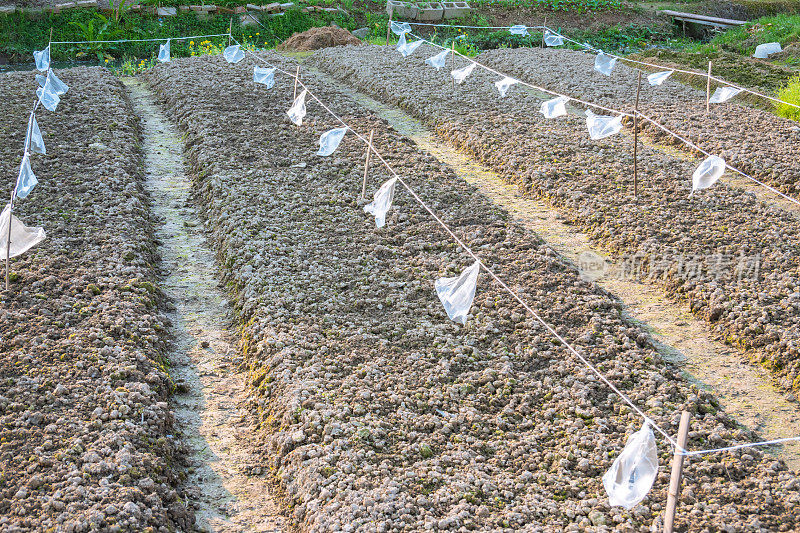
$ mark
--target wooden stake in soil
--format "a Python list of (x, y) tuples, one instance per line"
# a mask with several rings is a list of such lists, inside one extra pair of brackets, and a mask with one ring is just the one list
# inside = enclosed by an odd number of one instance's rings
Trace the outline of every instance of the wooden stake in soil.
[(639, 70), (638, 75), (637, 88), (633, 120), (634, 128), (634, 162), (633, 169), (634, 191), (634, 199), (637, 198), (638, 174), (638, 113), (640, 94), (642, 75), (642, 71)]
[[(452, 49), (451, 53), (452, 57), (452, 69), (450, 70), (455, 70), (455, 39), (454, 39), (451, 44), (452, 44)], [(456, 84), (455, 82), (455, 78), (451, 75), (453, 86), (454, 91), (455, 89)]]
[(710, 97), (711, 79), (712, 67), (712, 63), (713, 62), (709, 61), (708, 68), (707, 91), (706, 109), (708, 115), (710, 113)]
[(15, 194), (12, 194), (9, 210), (8, 231), (7, 236), (6, 249), (5, 260), (6, 258), (5, 273), (5, 290), (9, 292), (9, 282), (10, 260), (11, 229), (12, 216)]
[(232, 33), (232, 25), (233, 17), (231, 17), (229, 25), (228, 45), (229, 47), (231, 43)]
[(299, 64), (297, 67), (296, 74), (294, 82), (294, 91), (293, 102), (296, 100), (297, 96), (297, 89), (299, 78), (300, 68)]
[(387, 28), (386, 40), (386, 44), (388, 47), (390, 37), (392, 20), (393, 12), (393, 6), (392, 8), (389, 17), (389, 22)]
[(545, 48), (545, 34), (547, 26), (547, 16), (545, 15), (544, 19), (544, 23), (543, 25), (544, 27), (542, 31), (542, 35), (541, 48)]
[(372, 144), (374, 129), (370, 131), (365, 162), (365, 166), (363, 180), (361, 198), (364, 199), (366, 198), (366, 185), (369, 166), (371, 153), (372, 149)]
[(682, 411), (677, 440), (677, 447), (673, 458), (672, 469), (664, 520), (664, 533), (673, 533), (674, 521), (678, 500), (684, 457), (681, 452), (685, 449), (689, 428), (689, 423), (691, 415), (688, 411)]

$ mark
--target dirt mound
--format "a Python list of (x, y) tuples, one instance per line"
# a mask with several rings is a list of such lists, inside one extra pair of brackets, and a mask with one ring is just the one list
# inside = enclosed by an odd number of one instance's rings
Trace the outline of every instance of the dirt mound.
[(335, 27), (316, 27), (301, 33), (297, 33), (277, 47), (279, 50), (304, 51), (315, 50), (329, 47), (349, 45), (357, 45), (362, 44), (361, 40), (354, 36), (347, 30)]

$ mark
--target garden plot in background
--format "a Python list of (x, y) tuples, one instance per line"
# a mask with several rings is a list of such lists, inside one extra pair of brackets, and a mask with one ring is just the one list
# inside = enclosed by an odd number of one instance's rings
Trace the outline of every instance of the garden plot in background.
[[(423, 62), (438, 50), (423, 46), (415, 55), (405, 59), (392, 50), (371, 46), (347, 51), (319, 51), (309, 61), (338, 78), (385, 101), (398, 104), (413, 115), (435, 125), (437, 132), (522, 186), (530, 194), (545, 196), (596, 242), (617, 255), (627, 257), (629, 273), (662, 284), (671, 295), (688, 299), (693, 312), (710, 322), (716, 334), (747, 349), (751, 358), (772, 370), (782, 386), (789, 389), (800, 374), (798, 354), (792, 346), (798, 335), (796, 324), (800, 318), (797, 250), (799, 239), (795, 215), (759, 202), (742, 190), (718, 185), (688, 199), (695, 164), (646, 147), (640, 149), (640, 200), (632, 201), (632, 145), (630, 137), (618, 135), (599, 141), (590, 141), (583, 118), (573, 116), (547, 120), (535, 112), (543, 99), (514, 87), (501, 99), (492, 83), (501, 77), (476, 70), (464, 84), (454, 89), (448, 84), (449, 72), (438, 72)], [(468, 63), (462, 59), (455, 64), (456, 68)], [(589, 65), (586, 76), (594, 75)]]
[[(4, 496), (0, 503), (3, 529), (17, 527), (24, 530), (108, 528), (115, 524), (130, 530), (167, 527), (187, 530), (194, 521), (176, 494), (177, 474), (170, 468), (177, 455), (167, 403), (171, 383), (164, 366), (166, 320), (156, 307), (161, 298), (155, 284), (155, 261), (146, 198), (141, 189), (140, 156), (136, 150), (137, 125), (117, 80), (100, 68), (77, 68), (57, 73), (71, 88), (53, 114), (41, 108), (36, 117), (48, 152), (31, 160), (40, 184), (14, 210), (27, 224), (44, 227), (48, 237), (28, 252), (12, 260), (11, 290), (0, 297), (0, 467)], [(32, 72), (1, 75), (0, 96), (5, 104), (0, 133), (2, 175), (17, 176), (27, 124), (37, 85)], [(0, 188), (0, 197), (9, 198), (13, 181), (6, 179)]]
[[(652, 87), (643, 78), (639, 110), (672, 130), (695, 142), (702, 148), (726, 159), (728, 163), (776, 187), (791, 196), (800, 197), (800, 167), (796, 159), (796, 147), (800, 140), (800, 124), (768, 112), (737, 104), (735, 98), (725, 104), (711, 104), (711, 115), (706, 114), (705, 93), (669, 79), (659, 86)], [(593, 56), (582, 52), (552, 49), (520, 49), (511, 50), (494, 50), (483, 52), (478, 60), (494, 68), (551, 89), (584, 98), (596, 103), (630, 111), (636, 101), (637, 71), (620, 61), (609, 78), (593, 71)], [(720, 85), (712, 81), (712, 92)]]
[[(384, 228), (378, 229), (358, 200), (364, 146), (348, 135), (330, 158), (316, 157), (320, 134), (338, 125), (311, 100), (301, 128), (290, 124), (286, 112), (292, 101), (292, 81), (282, 75), (271, 90), (252, 85), (253, 61), (250, 57), (232, 67), (219, 58), (192, 58), (157, 67), (146, 75), (187, 133), (198, 193), (244, 330), (244, 344), (262, 418), (264, 459), (294, 507), (294, 517), (309, 529), (328, 530), (342, 524), (402, 528), (517, 527), (536, 525), (560, 529), (568, 524), (648, 527), (662, 510), (668, 476), (663, 468), (649, 499), (631, 512), (608, 507), (600, 477), (641, 421), (617, 401), (492, 282), (482, 279), (466, 327), (449, 321), (432, 289), (436, 278), (456, 275), (471, 263), (403, 191), (398, 190)], [(641, 330), (621, 320), (619, 304), (587, 282), (533, 236), (508, 221), (508, 215), (435, 161), (386, 128), (343, 94), (320, 84), (306, 72), (303, 81), (362, 134), (374, 127), (376, 148), (416, 191), (551, 323), (614, 380), (619, 380), (657, 422), (674, 434), (679, 408), (695, 410), (692, 446), (749, 438), (713, 406), (711, 398), (687, 385), (676, 370), (665, 367)], [(713, 456), (691, 461), (686, 471), (688, 503), (698, 511), (682, 513), (680, 527), (743, 527), (757, 520), (766, 528), (796, 521), (790, 509), (799, 496), (788, 488), (795, 477), (754, 450), (747, 460)], [(443, 98), (413, 98), (436, 117)], [(366, 190), (373, 191), (389, 176), (374, 167)], [(774, 502), (765, 506), (761, 482), (769, 485)], [(353, 47), (335, 53), (365, 60)], [(271, 54), (266, 56), (293, 72), (294, 65)], [(384, 75), (378, 56), (369, 57), (380, 75)], [(730, 483), (724, 472), (734, 469), (737, 483)], [(662, 465), (671, 451), (660, 447)], [(410, 82), (407, 89), (428, 96)]]

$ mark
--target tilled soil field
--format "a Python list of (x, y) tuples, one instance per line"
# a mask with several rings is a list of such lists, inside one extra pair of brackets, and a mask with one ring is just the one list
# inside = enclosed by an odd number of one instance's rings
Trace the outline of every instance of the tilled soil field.
[[(706, 114), (705, 93), (669, 79), (660, 86), (651, 87), (643, 75), (639, 110), (707, 151), (725, 158), (728, 163), (800, 200), (800, 167), (796, 159), (796, 148), (800, 138), (800, 124), (765, 111), (737, 104), (736, 100), (745, 93), (724, 104), (711, 104), (711, 114)], [(637, 71), (619, 61), (609, 77), (594, 71), (594, 55), (563, 49), (509, 49), (488, 51), (480, 55), (480, 61), (501, 71), (543, 87), (628, 112), (633, 110), (637, 87)], [(645, 122), (648, 129), (664, 140), (689, 150), (684, 144)], [(718, 85), (712, 81), (712, 93)]]
[[(666, 496), (670, 448), (660, 445), (661, 472), (649, 497), (632, 511), (609, 507), (599, 478), (642, 422), (484, 274), (466, 327), (449, 322), (432, 288), (436, 277), (454, 274), (471, 263), (400, 186), (385, 228), (378, 231), (359, 200), (364, 147), (350, 132), (331, 158), (316, 157), (319, 134), (337, 125), (311, 98), (303, 127), (294, 127), (285, 115), (292, 98), (292, 81), (279, 74), (272, 90), (252, 83), (253, 59), (231, 66), (219, 57), (179, 59), (149, 71), (145, 76), (185, 132), (196, 188), (242, 328), (242, 341), (261, 422), (260, 446), (267, 475), (277, 483), (287, 508), (305, 531), (529, 530), (563, 531), (579, 529), (645, 531), (660, 520)], [(690, 448), (718, 446), (754, 437), (736, 428), (711, 397), (686, 383), (678, 370), (663, 363), (644, 331), (623, 320), (619, 302), (579, 276), (578, 272), (452, 172), (372, 117), (349, 98), (306, 71), (303, 81), (360, 133), (375, 129), (375, 143), (393, 166), (510, 285), (669, 432), (675, 434), (681, 407), (694, 412)], [(800, 482), (783, 464), (753, 450), (693, 459), (688, 463), (678, 526), (693, 530), (790, 530), (800, 528)], [(374, 191), (388, 176), (374, 167), (367, 191)], [(274, 54), (264, 55), (293, 73), (294, 64)], [(348, 47), (336, 53), (372, 59)]]
[(422, 61), (436, 51), (425, 46), (405, 60), (395, 50), (372, 46), (342, 51), (319, 51), (309, 61), (334, 76), (431, 124), (441, 136), (517, 183), (525, 193), (544, 198), (562, 210), (569, 221), (622, 260), (627, 275), (663, 284), (668, 294), (688, 301), (693, 312), (710, 322), (719, 337), (748, 351), (749, 357), (772, 371), (782, 386), (797, 393), (800, 388), (799, 338), (800, 304), (797, 251), (800, 242), (795, 215), (756, 200), (753, 194), (719, 183), (714, 188), (688, 198), (695, 164), (647, 147), (640, 147), (641, 184), (639, 201), (632, 200), (632, 138), (621, 134), (598, 141), (590, 140), (583, 117), (570, 116), (547, 121), (537, 112), (542, 99), (513, 86), (507, 98), (500, 98), (493, 84), (497, 77), (477, 68), (461, 87), (452, 88), (449, 69), (437, 72)]
[[(155, 256), (146, 199), (141, 188), (141, 158), (137, 150), (138, 128), (118, 81), (102, 68), (78, 68), (57, 73), (71, 87), (54, 114), (43, 110), (37, 116), (48, 154), (31, 158), (40, 185), (18, 205), (17, 215), (27, 224), (44, 226), (48, 238), (12, 263), (11, 290), (0, 297), (0, 531), (164, 531), (190, 528), (193, 521), (175, 491), (177, 480), (173, 468), (180, 449), (171, 438), (172, 417), (166, 401), (172, 385), (164, 365), (166, 320), (157, 308), (162, 298), (155, 284)], [(5, 104), (0, 135), (2, 181), (0, 196), (8, 198), (18, 171), (27, 121), (37, 85), (33, 73), (1, 75), (0, 98)]]

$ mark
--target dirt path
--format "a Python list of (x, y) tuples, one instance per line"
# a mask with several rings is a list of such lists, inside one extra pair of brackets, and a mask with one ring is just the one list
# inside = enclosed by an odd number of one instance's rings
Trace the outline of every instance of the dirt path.
[[(600, 266), (599, 274), (590, 276), (604, 288), (622, 300), (629, 317), (649, 331), (665, 359), (679, 365), (698, 386), (713, 390), (727, 412), (742, 425), (759, 432), (767, 439), (800, 435), (800, 406), (772, 385), (769, 375), (748, 363), (738, 351), (714, 340), (706, 325), (693, 317), (687, 305), (666, 300), (660, 288), (614, 274), (618, 267), (602, 252), (591, 245), (586, 235), (563, 223), (557, 211), (544, 202), (525, 197), (498, 175), (464, 154), (441, 142), (422, 123), (398, 109), (384, 104), (355, 91), (329, 77), (329, 81), (386, 120), (400, 133), (410, 138), (421, 148), (452, 168), (457, 174), (507, 210), (521, 223), (539, 235), (560, 254), (580, 266), (589, 263)], [(800, 469), (800, 443), (772, 449), (794, 469)]]
[(156, 230), (163, 269), (167, 272), (162, 287), (175, 305), (172, 317), (175, 339), (171, 373), (177, 385), (174, 408), (177, 428), (191, 452), (186, 484), (196, 510), (198, 528), (204, 531), (231, 532), (249, 531), (268, 532), (285, 531), (288, 525), (280, 514), (265, 479), (245, 473), (245, 469), (255, 461), (242, 444), (253, 431), (244, 405), (246, 397), (245, 374), (239, 371), (241, 359), (228, 329), (230, 321), (226, 299), (217, 286), (215, 259), (204, 239), (200, 223), (190, 199), (191, 182), (186, 175), (179, 133), (156, 104), (153, 95), (143, 82), (129, 77), (124, 81), (136, 113), (142, 120), (147, 190), (153, 200), (152, 211), (161, 224)]

